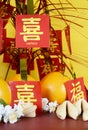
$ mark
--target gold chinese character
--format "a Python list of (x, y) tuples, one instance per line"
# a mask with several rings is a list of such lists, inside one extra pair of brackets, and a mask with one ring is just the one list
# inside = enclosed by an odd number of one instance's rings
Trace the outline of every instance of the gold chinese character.
[(53, 72), (57, 70), (58, 66), (53, 64), (55, 64), (54, 60), (53, 62), (52, 60), (52, 65), (53, 63), (52, 68)]
[(54, 53), (56, 48), (57, 48), (58, 44), (59, 43), (55, 43), (51, 42), (50, 49), (51, 52)]
[(45, 65), (41, 66), (43, 68), (42, 73), (43, 74), (48, 74), (46, 73), (51, 72), (51, 69), (50, 64), (43, 64)]
[(71, 101), (77, 102), (76, 101), (82, 98), (84, 98), (84, 93), (81, 89), (81, 87), (80, 82), (78, 82), (75, 84), (72, 83), (73, 88), (70, 92), (72, 93), (72, 96)]
[(24, 18), (23, 20), (22, 18), (23, 24), (23, 32), (20, 32), (20, 35), (23, 35), (23, 40), (26, 42), (31, 40), (35, 40), (39, 41), (40, 39), (40, 35), (41, 35), (44, 33), (40, 31), (40, 27), (39, 23), (41, 19), (39, 18)]
[(34, 85), (30, 85), (24, 84), (26, 85), (18, 85), (16, 86), (17, 90), (17, 96), (18, 100), (13, 101), (15, 102), (19, 102), (17, 101), (21, 99), (25, 102), (29, 102), (28, 101), (32, 102), (36, 102), (38, 100), (36, 99), (35, 99), (33, 91)]

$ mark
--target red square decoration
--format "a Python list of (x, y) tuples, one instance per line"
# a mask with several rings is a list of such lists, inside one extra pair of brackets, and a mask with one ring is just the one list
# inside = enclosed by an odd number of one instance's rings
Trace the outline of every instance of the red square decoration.
[(42, 108), (42, 104), (41, 91), (40, 82), (36, 81), (10, 81), (9, 83), (11, 91), (11, 98), (12, 96), (11, 101), (11, 106), (15, 106), (13, 105), (16, 104), (20, 101), (18, 100), (23, 100), (24, 102), (28, 102), (29, 101), (35, 104), (36, 106), (37, 104), (37, 113), (41, 113)]
[(85, 84), (84, 86), (84, 81), (82, 77), (78, 78), (75, 79), (71, 80), (70, 80), (65, 83), (65, 85), (67, 92), (67, 99), (71, 101), (73, 103), (77, 101), (78, 101), (78, 100), (83, 98), (83, 99), (87, 100), (86, 91)]
[(16, 47), (19, 48), (23, 48), (38, 47), (49, 47), (49, 43), (50, 45), (49, 40), (50, 42), (49, 37), (49, 15), (44, 15), (46, 14), (42, 15), (37, 14), (35, 15), (16, 15)]

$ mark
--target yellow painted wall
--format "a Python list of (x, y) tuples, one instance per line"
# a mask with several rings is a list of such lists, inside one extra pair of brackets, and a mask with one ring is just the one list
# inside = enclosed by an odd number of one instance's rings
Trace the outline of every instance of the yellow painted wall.
[[(64, 33), (64, 29), (66, 25), (65, 26), (64, 22), (58, 19), (54, 19), (54, 17), (51, 22), (55, 29), (62, 29), (63, 39), (63, 50), (66, 55), (71, 57), (78, 60), (81, 63), (72, 62), (74, 61), (69, 61), (68, 59), (64, 59), (68, 65), (72, 64), (75, 72), (78, 78), (79, 77), (84, 77), (84, 80), (87, 87), (88, 87), (88, 20), (85, 20), (73, 17), (66, 17), (70, 19), (68, 20), (73, 20), (73, 21), (78, 23), (82, 25), (83, 26), (82, 28), (75, 25), (71, 23), (69, 23), (69, 24), (71, 28), (71, 39), (72, 51), (72, 55), (70, 56), (68, 50), (66, 39)], [(73, 15), (75, 15), (79, 17), (84, 17), (88, 19), (88, 10), (83, 10), (79, 9), (81, 10), (77, 10), (69, 11), (67, 10), (63, 11), (63, 13)], [(9, 64), (3, 63), (3, 55), (1, 55), (0, 58), (0, 76), (4, 78), (5, 78), (6, 73), (8, 69)], [(88, 1), (86, 0), (70, 0), (71, 3), (76, 7), (88, 8)], [(6, 25), (7, 31), (7, 37), (15, 37), (15, 30), (11, 24), (11, 22), (10, 20), (7, 26)], [(38, 72), (36, 64), (35, 65), (35, 70), (33, 71), (31, 71), (31, 75), (37, 79), (37, 80), (39, 79), (38, 74)], [(10, 69), (8, 77), (14, 74), (16, 72)], [(70, 77), (68, 70), (66, 70), (65, 73), (67, 75)], [(50, 0), (54, 3), (60, 1), (58, 0)], [(15, 5), (15, 4), (14, 0), (11, 0), (11, 4)], [(61, 0), (64, 2), (66, 2), (66, 0)], [(35, 3), (35, 0), (34, 1)]]

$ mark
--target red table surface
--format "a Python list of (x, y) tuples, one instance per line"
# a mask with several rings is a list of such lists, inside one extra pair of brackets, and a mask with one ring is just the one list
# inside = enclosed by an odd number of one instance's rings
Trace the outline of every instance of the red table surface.
[(83, 121), (82, 118), (80, 118), (76, 120), (74, 120), (70, 118), (66, 118), (65, 120), (60, 120), (59, 117), (58, 119), (56, 115), (52, 113), (53, 114), (43, 114), (34, 118), (21, 118), (18, 122), (14, 124), (10, 124), (8, 123), (6, 124), (2, 122), (0, 124), (0, 130), (88, 130), (88, 123), (87, 121)]

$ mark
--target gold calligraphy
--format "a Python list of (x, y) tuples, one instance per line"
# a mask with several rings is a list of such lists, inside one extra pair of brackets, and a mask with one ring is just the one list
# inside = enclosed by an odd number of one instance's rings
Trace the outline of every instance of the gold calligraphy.
[(84, 93), (81, 89), (81, 85), (80, 82), (75, 83), (77, 84), (72, 83), (73, 88), (72, 88), (70, 92), (72, 93), (72, 96), (71, 101), (77, 102), (76, 101), (82, 98), (84, 98)]
[[(40, 28), (40, 24), (41, 18), (36, 18), (30, 17), (32, 18), (24, 18), (22, 19), (23, 25), (23, 32), (20, 32), (20, 35), (23, 35), (23, 39), (25, 43), (26, 42), (28, 42), (28, 43), (27, 44), (34, 44), (37, 42), (31, 42), (33, 39), (33, 41), (39, 41), (40, 39), (40, 35), (43, 35), (43, 32), (39, 31), (42, 30)], [(30, 41), (29, 43), (28, 40), (29, 41)]]
[(24, 101), (25, 102), (29, 102), (27, 101), (33, 102), (37, 102), (37, 99), (35, 99), (34, 92), (33, 93), (34, 85), (29, 85), (25, 84), (23, 85), (18, 85), (16, 86), (17, 90), (17, 96), (18, 100), (13, 101), (15, 102), (19, 102), (17, 101), (20, 100), (20, 99)]

